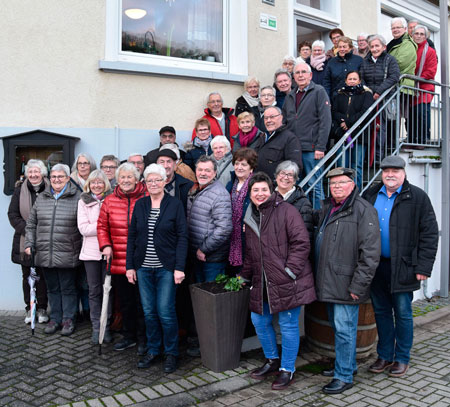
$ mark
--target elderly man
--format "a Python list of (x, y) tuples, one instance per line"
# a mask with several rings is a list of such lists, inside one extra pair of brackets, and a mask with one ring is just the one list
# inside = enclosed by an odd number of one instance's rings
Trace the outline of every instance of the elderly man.
[(164, 167), (167, 177), (165, 183), (165, 191), (170, 195), (180, 199), (183, 204), (184, 209), (186, 214), (187, 206), (187, 198), (189, 191), (194, 184), (195, 183), (176, 173), (177, 164), (178, 158), (176, 153), (170, 148), (164, 148), (167, 146), (172, 146), (169, 144), (161, 147), (157, 157), (156, 163)]
[[(233, 146), (233, 141), (232, 136), (238, 133), (239, 129), (237, 122), (236, 116), (233, 115), (234, 110), (231, 108), (224, 108), (222, 96), (217, 92), (213, 92), (208, 95), (207, 102), (207, 106), (204, 110), (205, 115), (202, 117), (207, 119), (210, 123), (211, 131), (212, 136), (223, 135), (230, 141), (231, 146)], [(196, 135), (195, 128), (192, 133), (192, 141)]]
[(275, 106), (266, 108), (264, 112), (264, 122), (267, 130), (265, 134), (260, 135), (258, 140), (254, 147), (258, 155), (257, 170), (265, 172), (273, 181), (275, 178), (275, 171), (278, 165), (282, 162), (288, 160), (294, 161), (299, 167), (301, 172), (302, 166), (302, 158), (300, 142), (294, 134), (283, 125), (283, 115), (281, 109)]
[(357, 37), (357, 41), (358, 47), (356, 51), (356, 54), (363, 58), (368, 54), (369, 50), (368, 41), (368, 37), (369, 35), (365, 33), (360, 33)]
[(382, 184), (373, 187), (364, 194), (364, 198), (374, 205), (378, 213), (381, 237), (381, 260), (371, 287), (371, 297), (375, 315), (379, 339), (377, 347), (378, 359), (369, 368), (369, 372), (380, 373), (387, 369), (390, 376), (400, 377), (407, 373), (413, 339), (413, 320), (411, 303), (414, 291), (420, 288), (420, 283), (430, 277), (435, 259), (438, 244), (439, 232), (435, 214), (429, 198), (426, 193), (406, 180), (405, 161), (399, 156), (388, 156), (381, 162), (382, 176)]
[(231, 202), (230, 195), (220, 181), (216, 180), (217, 166), (214, 160), (203, 154), (196, 163), (196, 175), (198, 183), (193, 186), (189, 192), (187, 205), (190, 251), (192, 256), (196, 282), (213, 281), (217, 275), (224, 272), (228, 255), (229, 242), (232, 229), (231, 208)]
[(130, 154), (127, 160), (127, 162), (132, 163), (137, 169), (140, 175), (140, 180), (143, 180), (143, 174), (145, 167), (144, 162), (144, 158), (141, 154), (137, 153), (133, 153), (131, 154)]
[(370, 204), (360, 197), (354, 181), (355, 172), (348, 168), (339, 167), (331, 170), (328, 174), (331, 197), (325, 200), (319, 214), (318, 228), (315, 243), (316, 274), (315, 276), (317, 299), (327, 304), (328, 317), (335, 334), (335, 350), (336, 356), (334, 369), (322, 371), (323, 376), (332, 376), (333, 380), (321, 389), (328, 394), (339, 394), (353, 386), (353, 376), (356, 372), (356, 345), (359, 305), (369, 298), (370, 285), (379, 262), (380, 248), (379, 225), (376, 210)]
[(100, 164), (100, 168), (104, 174), (105, 174), (109, 181), (112, 189), (117, 185), (117, 180), (116, 182), (115, 175), (116, 171), (120, 164), (120, 161), (116, 156), (112, 155), (104, 155), (101, 159)]
[(278, 69), (274, 75), (274, 86), (276, 90), (276, 105), (281, 109), (283, 106), (286, 95), (292, 90), (292, 78), (290, 72), (285, 69)]
[[(144, 168), (153, 163), (155, 163), (160, 149), (162, 145), (169, 144), (176, 144), (176, 130), (171, 126), (164, 126), (159, 130), (160, 138), (160, 143), (159, 147), (155, 149), (148, 152), (144, 157)], [(184, 161), (185, 152), (180, 150), (180, 156)]]
[[(297, 84), (292, 91), (287, 95), (283, 108), (283, 114), (288, 127), (297, 137), (301, 144), (303, 168), (303, 177), (307, 175), (324, 156), (332, 123), (330, 104), (328, 96), (324, 88), (311, 81), (312, 77), (311, 68), (307, 63), (300, 63), (295, 66), (294, 73), (294, 80)], [(320, 202), (324, 197), (322, 182), (320, 181), (314, 186), (313, 193), (313, 202), (315, 209), (319, 208)], [(310, 186), (321, 175), (322, 171), (320, 168), (309, 182)]]

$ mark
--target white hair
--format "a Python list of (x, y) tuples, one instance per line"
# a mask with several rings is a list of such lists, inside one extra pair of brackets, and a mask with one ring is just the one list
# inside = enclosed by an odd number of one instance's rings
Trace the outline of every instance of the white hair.
[(50, 173), (52, 173), (55, 171), (61, 171), (65, 173), (69, 178), (70, 176), (70, 169), (68, 165), (61, 163), (56, 163), (51, 169)]
[(420, 24), (416, 26), (413, 31), (413, 35), (418, 29), (423, 29), (425, 33), (426, 38), (430, 37), (429, 36), (429, 31), (427, 27), (423, 25), (420, 25)]
[(139, 171), (137, 169), (134, 164), (127, 162), (125, 162), (118, 167), (115, 174), (115, 178), (118, 180), (119, 179), (119, 175), (121, 171), (132, 172), (137, 181), (139, 181), (140, 177)]
[(83, 157), (89, 162), (91, 171), (95, 170), (97, 168), (96, 163), (92, 156), (88, 153), (79, 153), (76, 158), (72, 166), (71, 170), (72, 172), (77, 171), (77, 167), (78, 161), (80, 157)]
[(38, 168), (40, 171), (41, 175), (45, 177), (48, 175), (48, 171), (46, 166), (45, 165), (42, 160), (34, 159), (30, 159), (25, 166), (25, 176), (27, 176), (28, 172), (29, 169), (34, 168)]
[(357, 35), (357, 40), (361, 37), (366, 40), (367, 40), (367, 39), (369, 35), (370, 34), (365, 33), (361, 33)]
[(209, 93), (206, 99), (206, 104), (210, 102), (209, 101), (210, 97), (214, 95), (218, 95), (220, 98), (222, 103), (223, 103), (223, 99), (220, 93), (216, 91), (214, 92)]
[(146, 167), (143, 174), (145, 180), (146, 180), (148, 175), (151, 174), (156, 174), (160, 176), (164, 181), (168, 178), (167, 177), (166, 171), (162, 165), (156, 164), (153, 163)]
[(214, 145), (220, 143), (224, 144), (227, 151), (229, 151), (231, 150), (231, 146), (229, 141), (226, 137), (222, 135), (218, 135), (218, 136), (213, 137), (210, 143), (211, 149), (213, 149)]
[(295, 63), (295, 57), (291, 55), (287, 55), (284, 57), (282, 62), (289, 61), (291, 61)]
[(384, 46), (386, 46), (386, 39), (380, 34), (376, 34), (369, 36), (368, 41), (369, 47), (371, 43), (376, 40), (380, 41), (380, 43)]
[(310, 65), (309, 65), (304, 62), (301, 62), (297, 63), (294, 67), (294, 74), (295, 72), (295, 71), (298, 65), (305, 65), (308, 72), (310, 73), (312, 72), (311, 69)]
[(399, 22), (403, 25), (401, 26), (404, 27), (406, 29), (408, 25), (406, 19), (403, 17), (395, 17), (391, 19), (391, 26), (396, 23)]
[(311, 50), (312, 49), (315, 47), (320, 47), (324, 52), (325, 50), (325, 45), (324, 41), (320, 40), (315, 40), (312, 44)]

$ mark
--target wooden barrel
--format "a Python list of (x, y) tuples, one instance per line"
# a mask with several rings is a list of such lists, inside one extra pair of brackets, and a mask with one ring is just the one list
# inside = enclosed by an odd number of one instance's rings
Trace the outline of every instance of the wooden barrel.
[[(334, 344), (334, 333), (328, 318), (326, 304), (317, 301), (306, 306), (305, 313), (305, 333), (308, 345), (313, 351), (321, 355), (334, 358), (335, 357)], [(357, 333), (357, 354), (356, 359), (365, 358), (375, 351), (375, 346), (377, 339), (377, 332), (374, 312), (370, 299), (366, 303), (360, 304)]]

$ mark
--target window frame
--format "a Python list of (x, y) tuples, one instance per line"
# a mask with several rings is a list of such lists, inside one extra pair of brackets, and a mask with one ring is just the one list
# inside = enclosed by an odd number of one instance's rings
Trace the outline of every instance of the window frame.
[(122, 0), (106, 0), (106, 23), (105, 58), (99, 61), (99, 70), (129, 73), (154, 74), (187, 77), (193, 77), (226, 81), (241, 82), (245, 81), (248, 73), (248, 57), (247, 51), (248, 47), (247, 10), (247, 0), (223, 0), (223, 62), (214, 62), (202, 61), (156, 55), (139, 54), (135, 55), (131, 52), (121, 50), (122, 27), (121, 21), (122, 5)]

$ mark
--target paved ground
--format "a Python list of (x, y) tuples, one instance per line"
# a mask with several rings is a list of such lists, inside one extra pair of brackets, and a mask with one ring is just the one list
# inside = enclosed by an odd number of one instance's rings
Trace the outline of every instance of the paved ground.
[[(296, 384), (282, 392), (270, 391), (270, 381), (259, 383), (249, 378), (248, 371), (260, 365), (263, 360), (262, 351), (255, 351), (244, 354), (239, 368), (219, 374), (207, 370), (198, 359), (183, 357), (180, 362), (180, 368), (172, 375), (164, 375), (161, 363), (147, 370), (136, 369), (138, 357), (134, 348), (121, 352), (114, 352), (111, 345), (104, 346), (102, 356), (98, 355), (97, 348), (90, 345), (90, 328), (88, 323), (82, 323), (71, 337), (63, 337), (58, 334), (49, 337), (42, 333), (42, 326), (38, 327), (36, 335), (31, 337), (29, 329), (23, 322), (22, 313), (0, 312), (0, 406), (71, 406), (75, 407), (98, 406), (114, 407), (131, 405), (148, 406), (221, 406), (225, 405), (256, 406), (302, 405), (319, 407), (326, 406), (393, 406), (397, 407), (414, 406), (450, 407), (450, 313), (449, 300), (435, 299), (432, 303), (424, 302), (415, 303), (416, 324), (422, 325), (415, 330), (415, 341), (411, 368), (405, 378), (393, 379), (383, 374), (374, 376), (365, 370), (372, 361), (373, 357), (360, 364), (355, 387), (343, 395), (326, 397), (319, 389), (328, 381), (320, 375), (298, 370)], [(323, 359), (303, 346), (298, 360), (301, 365), (323, 363)]]

